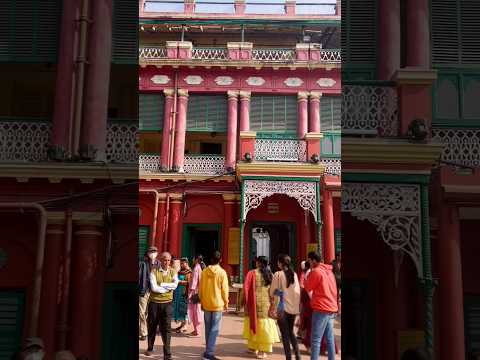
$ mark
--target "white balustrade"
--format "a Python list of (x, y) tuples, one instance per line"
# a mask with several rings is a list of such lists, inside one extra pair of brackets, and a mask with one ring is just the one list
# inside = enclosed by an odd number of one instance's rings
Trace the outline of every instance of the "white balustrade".
[(228, 60), (228, 50), (225, 48), (216, 48), (200, 47), (196, 47), (192, 49), (192, 59), (197, 60)]
[(296, 57), (296, 53), (294, 49), (276, 48), (254, 48), (252, 51), (252, 59), (257, 61), (276, 62), (291, 62), (295, 61)]
[(49, 121), (28, 119), (28, 120), (17, 119), (13, 120), (5, 119), (7, 120), (0, 120), (0, 161), (33, 161), (38, 162), (47, 160), (48, 143), (51, 132), (51, 124)]
[(136, 122), (128, 121), (109, 121), (107, 127), (106, 150), (106, 162), (123, 163), (138, 163), (138, 147), (139, 139), (138, 125)]
[(216, 175), (225, 174), (225, 157), (221, 155), (206, 155), (200, 154), (198, 155), (185, 155), (184, 164), (184, 173), (191, 174)]
[(163, 58), (167, 58), (167, 49), (164, 47), (141, 47), (139, 51), (139, 55), (140, 59), (151, 60)]
[(336, 63), (341, 63), (342, 59), (341, 58), (341, 50), (339, 49), (322, 49), (320, 53), (320, 56), (321, 62)]
[(282, 139), (255, 139), (254, 156), (255, 160), (260, 161), (273, 161), (296, 162), (306, 162), (306, 143), (304, 140)]
[(475, 167), (480, 167), (480, 129), (446, 128), (434, 128), (432, 131), (432, 140), (442, 143), (444, 145), (442, 157), (442, 160), (450, 163)]
[(139, 157), (139, 170), (144, 172), (153, 173), (159, 173), (160, 171), (160, 157), (159, 155), (149, 154), (140, 154)]
[(341, 175), (341, 159), (339, 158), (321, 158), (320, 163), (326, 167), (325, 171), (327, 174), (336, 175)]
[(398, 101), (396, 88), (392, 86), (360, 85), (345, 85), (342, 89), (342, 134), (377, 135), (388, 137), (392, 137), (398, 135)]

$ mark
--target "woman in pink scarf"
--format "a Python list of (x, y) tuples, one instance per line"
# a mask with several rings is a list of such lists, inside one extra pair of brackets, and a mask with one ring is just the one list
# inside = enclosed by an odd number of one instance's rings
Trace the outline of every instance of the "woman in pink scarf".
[(194, 259), (193, 272), (189, 286), (188, 305), (188, 315), (189, 319), (192, 323), (194, 330), (189, 334), (192, 336), (199, 336), (199, 330), (198, 328), (202, 321), (203, 317), (203, 312), (201, 309), (201, 304), (199, 303), (194, 304), (192, 301), (192, 297), (194, 294), (198, 294), (198, 289), (199, 287), (201, 274), (205, 266), (202, 255), (197, 255)]

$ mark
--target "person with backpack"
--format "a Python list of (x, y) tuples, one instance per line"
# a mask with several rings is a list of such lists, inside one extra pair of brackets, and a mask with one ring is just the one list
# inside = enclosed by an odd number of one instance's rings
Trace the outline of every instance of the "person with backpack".
[(300, 286), (297, 274), (293, 270), (290, 257), (285, 254), (279, 254), (277, 261), (277, 265), (280, 270), (273, 275), (272, 282), (270, 288), (270, 295), (273, 299), (278, 298), (279, 306), (276, 307), (284, 310), (279, 311), (277, 321), (280, 331), (286, 360), (291, 360), (292, 356), (291, 346), (296, 360), (301, 359), (297, 340), (294, 331), (295, 320), (300, 311)]

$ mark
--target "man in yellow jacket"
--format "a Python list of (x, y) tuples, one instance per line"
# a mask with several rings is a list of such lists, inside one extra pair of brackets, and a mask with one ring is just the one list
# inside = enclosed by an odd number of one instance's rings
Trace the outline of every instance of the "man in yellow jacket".
[(221, 253), (217, 251), (212, 255), (211, 264), (206, 268), (202, 272), (199, 289), (199, 297), (204, 314), (206, 349), (203, 355), (203, 359), (208, 360), (219, 360), (214, 355), (216, 340), (220, 329), (220, 325), (222, 317), (222, 312), (228, 310), (228, 299), (229, 291), (228, 278), (226, 272), (219, 264), (221, 257)]

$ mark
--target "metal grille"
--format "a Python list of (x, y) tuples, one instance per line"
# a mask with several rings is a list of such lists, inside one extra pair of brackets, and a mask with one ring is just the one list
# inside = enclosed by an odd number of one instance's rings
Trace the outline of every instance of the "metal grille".
[(256, 139), (254, 153), (255, 160), (264, 161), (277, 161), (306, 162), (306, 142), (302, 140), (278, 139)]
[(282, 62), (293, 62), (296, 58), (296, 52), (294, 49), (278, 48), (266, 48), (262, 49), (252, 49), (252, 59), (259, 61)]
[(225, 48), (215, 48), (201, 47), (197, 47), (192, 49), (192, 59), (199, 60), (227, 60), (228, 58), (228, 50)]

